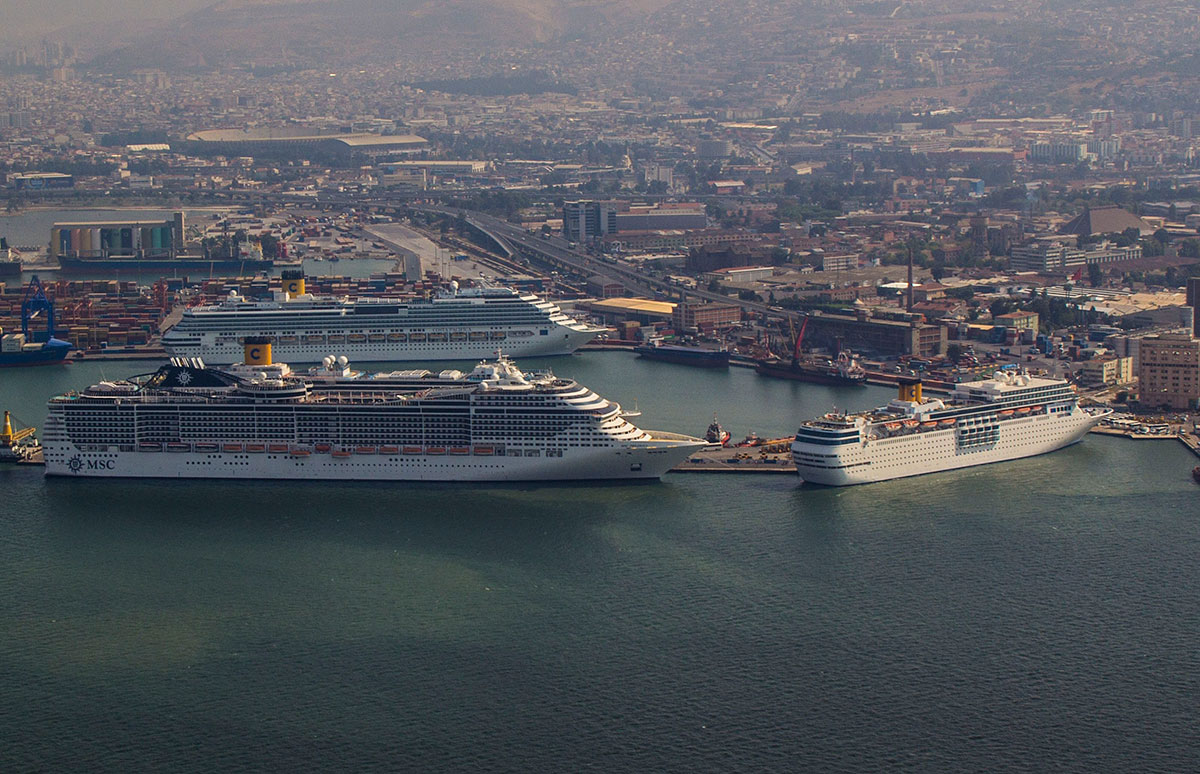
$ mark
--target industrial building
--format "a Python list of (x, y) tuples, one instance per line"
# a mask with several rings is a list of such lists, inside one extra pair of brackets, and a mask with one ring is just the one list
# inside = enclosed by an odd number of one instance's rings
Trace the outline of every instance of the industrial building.
[(173, 257), (184, 249), (184, 213), (176, 212), (170, 220), (142, 220), (63, 222), (53, 224), (48, 255), (56, 260), (61, 256), (75, 258), (98, 258), (113, 255), (131, 255), (149, 258)]
[(263, 129), (253, 130), (231, 129), (212, 129), (191, 133), (186, 139), (190, 151), (200, 154), (219, 154), (239, 156), (257, 155), (280, 158), (302, 158), (312, 155), (325, 155), (347, 157), (357, 154), (371, 156), (420, 151), (428, 147), (427, 139), (414, 135), (380, 135), (368, 133), (316, 134), (306, 129)]
[(926, 322), (923, 316), (898, 313), (896, 318), (873, 317), (869, 309), (860, 309), (851, 314), (836, 314), (813, 311), (809, 316), (805, 342), (814, 346), (832, 350), (849, 348), (859, 352), (883, 356), (907, 355), (921, 357), (932, 357), (945, 355), (949, 335), (946, 326)]

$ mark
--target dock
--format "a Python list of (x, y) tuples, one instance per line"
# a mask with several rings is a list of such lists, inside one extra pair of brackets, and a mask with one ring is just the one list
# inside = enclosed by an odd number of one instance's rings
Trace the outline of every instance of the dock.
[(789, 451), (761, 454), (757, 447), (720, 447), (703, 449), (694, 453), (685, 461), (671, 469), (672, 472), (689, 473), (743, 473), (766, 474), (796, 474), (796, 470)]

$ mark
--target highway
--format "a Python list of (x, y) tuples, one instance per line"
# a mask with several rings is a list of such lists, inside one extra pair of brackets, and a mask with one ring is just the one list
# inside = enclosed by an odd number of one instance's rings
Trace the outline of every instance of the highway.
[(486, 214), (452, 208), (427, 205), (410, 205), (411, 210), (463, 218), (473, 225), (514, 250), (526, 253), (545, 262), (560, 265), (584, 277), (602, 275), (622, 280), (631, 290), (651, 294), (657, 290), (672, 296), (682, 296), (735, 305), (749, 312), (774, 318), (799, 320), (799, 315), (758, 302), (744, 300), (705, 290), (688, 288), (660, 279), (648, 276), (618, 262), (608, 262), (569, 247), (565, 240), (555, 235), (547, 238), (529, 233), (523, 228)]

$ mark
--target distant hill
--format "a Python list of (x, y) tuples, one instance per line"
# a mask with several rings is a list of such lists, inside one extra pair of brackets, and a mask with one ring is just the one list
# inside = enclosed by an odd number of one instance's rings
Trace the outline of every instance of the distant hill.
[(98, 55), (92, 63), (98, 67), (117, 69), (141, 67), (209, 67), (232, 62), (266, 65), (294, 63), (298, 66), (373, 61), (419, 56), (423, 52), (487, 53), (498, 48), (531, 46), (624, 24), (666, 4), (666, 0), (404, 0), (224, 0), (214, 5), (153, 25), (131, 38), (112, 41), (112, 49)]

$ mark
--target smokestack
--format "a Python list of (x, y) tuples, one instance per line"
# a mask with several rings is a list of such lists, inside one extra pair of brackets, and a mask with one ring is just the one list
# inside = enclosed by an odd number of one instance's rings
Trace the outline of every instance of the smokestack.
[(907, 300), (906, 311), (911, 312), (914, 302), (913, 279), (913, 250), (910, 244), (908, 250), (907, 279)]
[(1200, 277), (1189, 277), (1186, 286), (1186, 304), (1192, 309), (1192, 338), (1200, 338)]

